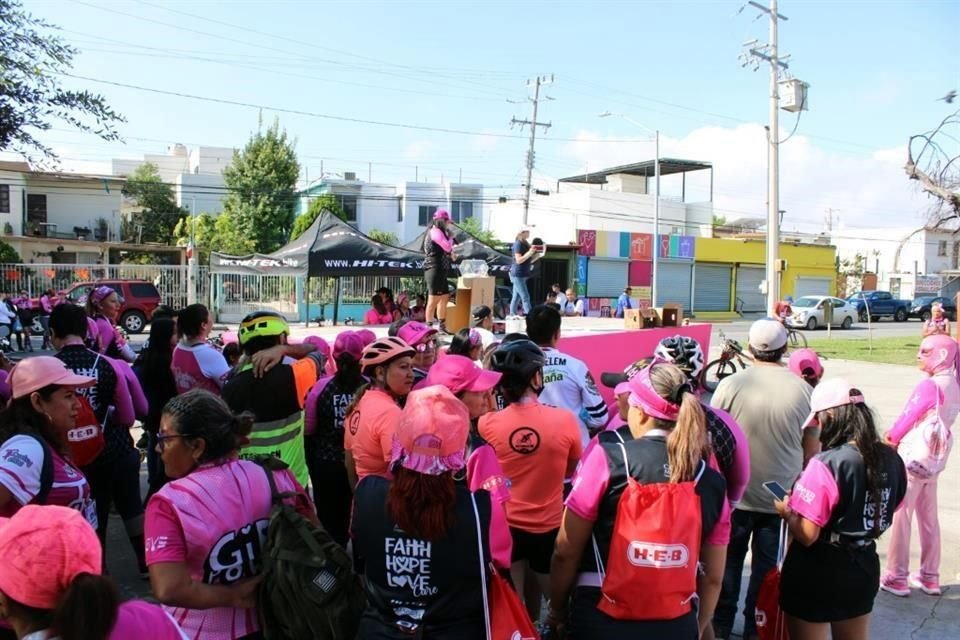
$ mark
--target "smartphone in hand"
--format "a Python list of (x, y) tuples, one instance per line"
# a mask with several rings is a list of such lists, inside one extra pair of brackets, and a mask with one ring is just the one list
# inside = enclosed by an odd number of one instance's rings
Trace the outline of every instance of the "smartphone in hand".
[(783, 500), (788, 496), (786, 489), (776, 481), (763, 482), (763, 487), (778, 500)]

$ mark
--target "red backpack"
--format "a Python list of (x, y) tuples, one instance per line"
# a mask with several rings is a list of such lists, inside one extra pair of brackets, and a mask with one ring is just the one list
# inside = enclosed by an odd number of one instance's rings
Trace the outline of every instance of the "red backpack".
[(103, 431), (106, 421), (101, 426), (88, 399), (78, 394), (77, 398), (80, 405), (74, 427), (67, 432), (67, 439), (73, 462), (80, 467), (86, 466), (94, 461), (104, 448), (105, 444)]
[(694, 488), (707, 466), (702, 462), (694, 480), (680, 483), (639, 484), (631, 475), (625, 447), (620, 442), (619, 447), (623, 454), (628, 485), (619, 499), (607, 565), (605, 569), (594, 538), (594, 548), (598, 569), (602, 579), (602, 597), (598, 609), (617, 620), (671, 620), (692, 611), (692, 601), (696, 594), (702, 523), (700, 499)]

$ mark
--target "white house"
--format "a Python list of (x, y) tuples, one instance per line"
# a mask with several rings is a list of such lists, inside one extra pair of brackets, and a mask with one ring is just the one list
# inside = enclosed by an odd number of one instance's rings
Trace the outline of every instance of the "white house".
[(396, 184), (384, 183), (370, 183), (357, 180), (355, 174), (347, 172), (342, 179), (325, 178), (314, 183), (299, 193), (297, 215), (306, 211), (315, 197), (326, 194), (332, 194), (346, 215), (349, 222), (365, 233), (376, 230), (394, 233), (401, 244), (416, 238), (431, 221), (434, 213), (439, 208), (447, 209), (455, 222), (481, 215), (483, 200), (483, 186), (476, 184), (401, 182)]
[(863, 230), (837, 231), (832, 234), (833, 243), (837, 246), (840, 261), (859, 259), (863, 261), (863, 270), (877, 275), (877, 289), (891, 291), (896, 297), (909, 298), (924, 294), (953, 295), (960, 286), (960, 231), (919, 226), (914, 228), (872, 229), (867, 232)]
[(142, 160), (116, 159), (112, 160), (112, 175), (128, 177), (143, 164), (150, 163), (155, 165), (162, 181), (173, 187), (176, 205), (199, 214), (205, 212), (215, 214), (220, 213), (224, 207), (222, 201), (227, 192), (222, 172), (232, 162), (234, 150), (230, 148), (199, 146), (189, 150), (183, 144), (172, 144), (166, 154), (145, 154)]
[[(578, 229), (639, 233), (653, 233), (656, 203), (654, 180), (655, 162), (651, 160), (568, 177), (558, 181), (556, 191), (532, 194), (526, 223), (534, 228), (534, 234), (550, 245), (565, 245), (578, 242)], [(660, 235), (695, 236), (710, 237), (712, 233), (713, 212), (712, 199), (712, 166), (708, 163), (663, 158), (660, 162), (661, 187), (665, 176), (680, 176), (683, 185), (679, 197), (660, 196)], [(500, 239), (513, 239), (523, 222), (523, 200), (515, 197), (488, 206), (485, 223)], [(711, 177), (711, 194), (709, 202), (686, 202), (686, 173), (709, 170)]]

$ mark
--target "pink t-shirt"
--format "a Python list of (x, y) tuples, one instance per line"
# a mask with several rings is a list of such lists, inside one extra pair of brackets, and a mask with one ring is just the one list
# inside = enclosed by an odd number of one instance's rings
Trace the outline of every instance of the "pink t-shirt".
[[(271, 506), (271, 495), (264, 469), (252, 461), (233, 460), (219, 465), (204, 465), (182, 478), (170, 482), (149, 500), (146, 512), (145, 528), (147, 564), (184, 563), (188, 566), (193, 580), (207, 584), (229, 584), (258, 575), (261, 567), (261, 550), (265, 539)], [(254, 633), (261, 628), (257, 609), (238, 609), (223, 607), (202, 610), (166, 607), (169, 612), (191, 640), (233, 640)], [(312, 511), (309, 500), (289, 470), (273, 472), (278, 490), (296, 492), (298, 511)]]
[(506, 516), (506, 504), (510, 498), (509, 482), (505, 476), (493, 448), (487, 444), (482, 444), (474, 449), (467, 460), (467, 472), (468, 488), (473, 492), (483, 489), (489, 493), (491, 500), (491, 518), (489, 535), (491, 558), (499, 568), (510, 569), (512, 557), (512, 538)]
[(372, 308), (364, 314), (364, 325), (377, 325), (390, 324), (393, 320), (392, 314), (389, 312), (382, 314), (378, 313), (376, 309)]
[[(566, 507), (584, 519), (594, 522), (598, 519), (601, 503), (608, 489), (610, 481), (610, 469), (607, 456), (602, 447), (594, 445), (585, 455), (574, 477), (573, 487), (566, 500)], [(729, 502), (723, 499), (719, 518), (710, 532), (705, 532), (704, 543), (714, 545), (725, 545), (729, 543), (731, 528), (731, 513)]]
[[(32, 503), (41, 491), (41, 478), (44, 459), (44, 448), (35, 437), (24, 435), (14, 435), (0, 446), (0, 482), (10, 493), (13, 498), (0, 512), (1, 517), (10, 517), (22, 506)], [(53, 481), (44, 504), (64, 506), (80, 511), (93, 527), (97, 527), (96, 503), (91, 494), (90, 486), (83, 474), (55, 451), (48, 446), (53, 459)]]
[(118, 609), (117, 619), (109, 636), (110, 640), (187, 640), (187, 637), (167, 612), (160, 606), (141, 601), (134, 600), (121, 603)]
[(368, 389), (345, 421), (344, 448), (351, 451), (358, 481), (371, 474), (386, 475), (391, 457), (394, 433), (401, 414), (401, 409), (394, 397), (381, 389)]
[(206, 343), (201, 343), (190, 345), (179, 343), (174, 350), (171, 366), (178, 394), (182, 394), (194, 388), (204, 389), (216, 395), (220, 394), (230, 367), (223, 355), (211, 345)]

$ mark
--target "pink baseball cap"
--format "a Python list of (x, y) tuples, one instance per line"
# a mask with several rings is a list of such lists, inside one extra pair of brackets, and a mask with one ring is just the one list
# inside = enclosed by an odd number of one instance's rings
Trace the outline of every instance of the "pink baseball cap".
[(801, 377), (804, 377), (804, 372), (811, 369), (817, 378), (823, 377), (824, 369), (816, 351), (809, 348), (802, 348), (791, 353), (788, 363), (788, 367), (792, 372)]
[(52, 356), (37, 356), (22, 360), (11, 371), (8, 380), (11, 390), (11, 398), (16, 399), (28, 396), (32, 393), (50, 385), (57, 385), (71, 387), (87, 387), (96, 383), (95, 379), (91, 377), (78, 375), (68, 368), (64, 362)]
[(416, 346), (426, 339), (438, 333), (437, 329), (435, 329), (421, 322), (416, 321), (412, 321), (403, 325), (398, 331), (397, 336), (411, 346)]
[(359, 361), (365, 346), (363, 339), (357, 332), (350, 331), (346, 331), (337, 335), (333, 348), (333, 357), (338, 358), (340, 354), (347, 353)]
[(629, 382), (621, 382), (614, 387), (614, 396), (619, 396), (623, 394), (631, 393)]
[(102, 566), (101, 545), (93, 528), (78, 511), (66, 507), (51, 505), (26, 505), (10, 518), (0, 519), (0, 557), (4, 558), (0, 566), (0, 590), (10, 598), (24, 605), (43, 610), (53, 610), (73, 580), (81, 573), (100, 575)]
[(864, 396), (860, 390), (851, 386), (846, 380), (839, 378), (833, 378), (821, 382), (814, 388), (811, 398), (811, 412), (801, 427), (805, 428), (818, 425), (817, 414), (822, 411), (850, 404), (865, 404)]
[(372, 330), (366, 329), (362, 329), (355, 332), (361, 337), (365, 347), (371, 344), (377, 340), (377, 336)]
[(470, 425), (470, 416), (467, 407), (444, 386), (434, 385), (412, 391), (408, 396), (394, 435), (391, 459), (391, 467), (398, 464), (404, 468), (427, 475), (440, 475), (447, 472), (463, 469), (466, 465), (465, 449)]
[(310, 335), (303, 339), (303, 343), (307, 344), (311, 344), (315, 346), (318, 352), (319, 352), (325, 356), (330, 356), (331, 350), (329, 343), (322, 337), (314, 335)]
[(455, 395), (465, 391), (474, 392), (484, 392), (492, 390), (500, 381), (502, 374), (478, 367), (474, 361), (464, 356), (456, 355), (447, 355), (438, 360), (431, 368), (426, 379), (425, 385), (440, 385), (446, 387)]
[(444, 209), (440, 208), (441, 209), (437, 209), (433, 216), (433, 219), (436, 220), (440, 219), (450, 221), (451, 217), (448, 211)]

